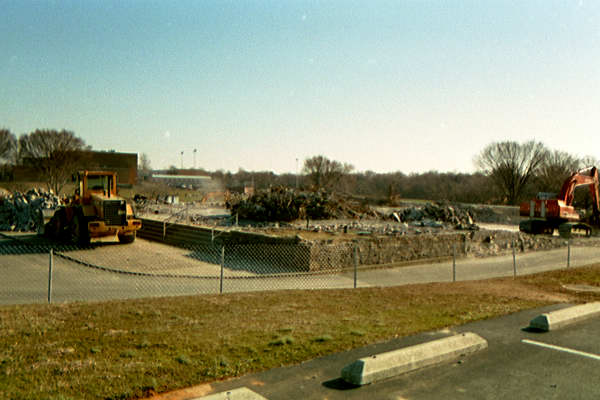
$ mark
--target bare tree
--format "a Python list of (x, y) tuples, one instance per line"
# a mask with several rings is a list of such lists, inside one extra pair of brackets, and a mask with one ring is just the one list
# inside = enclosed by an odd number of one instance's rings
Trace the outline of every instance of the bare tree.
[(538, 172), (536, 178), (537, 187), (539, 191), (548, 192), (559, 192), (565, 180), (574, 172), (581, 168), (581, 164), (582, 160), (564, 151), (555, 150), (548, 153), (541, 164)]
[(151, 165), (150, 160), (147, 154), (146, 153), (142, 153), (140, 156), (139, 160), (139, 164), (138, 168), (143, 171), (148, 171), (151, 169)]
[(7, 129), (2, 128), (0, 131), (0, 163), (5, 164), (14, 164), (16, 157), (16, 145), (17, 143), (16, 136)]
[(540, 167), (548, 154), (547, 148), (541, 143), (532, 140), (521, 144), (513, 141), (495, 142), (485, 147), (482, 151), (475, 159), (475, 163), (482, 172), (490, 177), (493, 183), (500, 189), (508, 204), (517, 204), (521, 197), (525, 188), (539, 171)]
[(81, 138), (77, 137), (73, 132), (64, 130), (59, 131), (53, 130), (37, 130), (29, 134), (22, 135), (19, 139), (19, 150), (23, 159), (27, 159), (45, 177), (48, 188), (58, 194), (63, 187), (69, 180), (72, 175), (81, 162), (84, 156), (84, 151), (90, 149)]
[(139, 157), (138, 167), (139, 173), (142, 177), (142, 179), (147, 179), (151, 174), (151, 167), (150, 160), (147, 154), (146, 153), (142, 153)]
[(341, 183), (341, 179), (350, 173), (355, 168), (350, 164), (344, 163), (343, 165), (340, 161), (330, 160), (324, 156), (318, 155), (305, 160), (304, 164), (303, 171), (308, 177), (315, 189), (322, 189), (320, 188), (332, 189), (336, 187)]
[(588, 156), (583, 157), (580, 161), (579, 168), (583, 168), (595, 166), (599, 168), (600, 168), (600, 160), (593, 156), (588, 155)]

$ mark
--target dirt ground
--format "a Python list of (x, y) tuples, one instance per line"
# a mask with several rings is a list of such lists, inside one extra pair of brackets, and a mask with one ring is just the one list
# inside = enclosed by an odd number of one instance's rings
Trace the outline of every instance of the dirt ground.
[[(422, 258), (448, 257), (452, 251), (440, 247), (423, 246), (423, 243), (445, 235), (461, 236), (466, 244), (462, 253), (471, 256), (492, 256), (510, 253), (514, 247), (521, 252), (556, 248), (566, 246), (566, 242), (557, 235), (530, 235), (519, 232), (518, 225), (521, 219), (517, 206), (496, 206), (461, 204), (435, 204), (444, 211), (449, 207), (455, 210), (457, 215), (468, 215), (472, 223), (458, 223), (447, 220), (432, 220), (426, 217), (415, 220), (401, 220), (397, 217), (406, 215), (406, 211), (419, 212), (425, 208), (424, 203), (417, 203), (405, 203), (397, 207), (374, 207), (373, 211), (360, 217), (330, 220), (298, 220), (290, 223), (278, 222), (272, 223), (239, 220), (223, 207), (215, 204), (187, 205), (183, 204), (171, 205), (158, 204), (148, 207), (140, 214), (142, 218), (211, 227), (218, 229), (243, 231), (285, 237), (297, 237), (303, 241), (329, 243), (356, 241), (369, 241), (381, 244), (394, 238), (402, 238), (402, 243), (408, 247), (406, 252), (411, 252), (414, 246)], [(600, 245), (597, 239), (574, 239), (571, 244), (580, 245)]]

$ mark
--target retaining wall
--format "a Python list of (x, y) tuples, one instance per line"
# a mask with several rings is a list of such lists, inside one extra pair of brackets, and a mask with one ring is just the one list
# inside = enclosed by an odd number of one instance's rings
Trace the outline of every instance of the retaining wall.
[(369, 266), (393, 264), (430, 259), (450, 259), (455, 253), (457, 257), (472, 256), (490, 256), (510, 253), (514, 245), (519, 252), (557, 248), (565, 245), (564, 239), (542, 235), (529, 235), (518, 232), (500, 231), (457, 231), (411, 235), (387, 236), (368, 236), (352, 241), (305, 241), (297, 237), (280, 237), (256, 233), (213, 229), (187, 225), (165, 223), (158, 221), (142, 219), (143, 228), (138, 232), (139, 237), (181, 247), (226, 246), (228, 256), (237, 260), (245, 259), (250, 263), (261, 264), (282, 272), (299, 271), (339, 270), (353, 267), (356, 253), (359, 266)]
[[(142, 219), (142, 228), (138, 233), (138, 237), (180, 247), (194, 247), (198, 252), (203, 247), (221, 247), (226, 246), (227, 251), (226, 260), (244, 260), (253, 264), (260, 264), (266, 267), (277, 268), (282, 272), (297, 271), (309, 271), (314, 270), (315, 266), (311, 266), (311, 249), (297, 237), (278, 237), (261, 234), (206, 228), (188, 225), (164, 223), (160, 221)], [(214, 249), (208, 253), (215, 254)]]

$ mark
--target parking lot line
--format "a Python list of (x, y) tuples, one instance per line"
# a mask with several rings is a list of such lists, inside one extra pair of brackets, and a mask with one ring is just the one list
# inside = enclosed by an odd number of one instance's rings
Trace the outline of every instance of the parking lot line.
[(591, 353), (584, 352), (559, 346), (548, 344), (527, 339), (523, 339), (521, 342), (534, 345), (541, 347), (547, 348), (572, 354), (581, 356), (593, 359), (600, 361), (600, 355), (598, 355)]

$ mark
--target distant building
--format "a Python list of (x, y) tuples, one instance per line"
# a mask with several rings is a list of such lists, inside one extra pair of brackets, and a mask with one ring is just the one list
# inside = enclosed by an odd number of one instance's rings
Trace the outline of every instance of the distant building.
[(152, 181), (163, 183), (173, 187), (184, 188), (194, 190), (217, 191), (221, 190), (221, 186), (220, 182), (213, 180), (210, 176), (202, 175), (182, 175), (160, 174), (152, 174)]
[(86, 163), (86, 168), (80, 168), (90, 170), (95, 169), (111, 171), (115, 171), (117, 174), (118, 183), (132, 185), (137, 182), (137, 177), (138, 153), (128, 153), (106, 152), (93, 151), (88, 153), (90, 153), (90, 157)]

